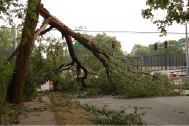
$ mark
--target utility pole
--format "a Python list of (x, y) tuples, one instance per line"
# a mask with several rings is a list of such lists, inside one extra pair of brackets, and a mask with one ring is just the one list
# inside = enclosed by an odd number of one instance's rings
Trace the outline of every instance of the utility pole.
[(17, 46), (17, 28), (15, 28), (15, 47), (14, 47), (16, 50)]
[(167, 48), (169, 48), (169, 39), (167, 42), (168, 44)]
[(159, 50), (159, 43), (157, 43), (157, 50)]
[(188, 51), (188, 39), (187, 26), (187, 22), (185, 23), (186, 27), (186, 66), (187, 74), (187, 78), (189, 75), (189, 64)]

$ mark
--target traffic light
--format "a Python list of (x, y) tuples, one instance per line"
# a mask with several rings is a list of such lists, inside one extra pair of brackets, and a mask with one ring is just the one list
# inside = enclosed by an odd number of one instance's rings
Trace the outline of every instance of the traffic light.
[(112, 41), (112, 48), (115, 48), (115, 41)]
[(167, 43), (167, 41), (165, 41), (164, 44), (164, 48), (168, 48)]
[(157, 50), (157, 43), (154, 44), (154, 49)]

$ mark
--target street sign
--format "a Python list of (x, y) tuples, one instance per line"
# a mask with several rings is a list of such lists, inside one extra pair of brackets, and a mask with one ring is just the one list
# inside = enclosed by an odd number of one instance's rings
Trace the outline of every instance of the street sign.
[(82, 45), (74, 44), (74, 47), (85, 47)]
[(176, 46), (180, 46), (180, 43), (177, 43)]

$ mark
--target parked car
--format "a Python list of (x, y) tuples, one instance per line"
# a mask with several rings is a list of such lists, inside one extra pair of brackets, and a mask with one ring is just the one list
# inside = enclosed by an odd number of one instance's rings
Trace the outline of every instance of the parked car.
[(172, 75), (172, 77), (176, 77), (177, 73), (179, 76), (186, 76), (187, 75), (186, 72), (174, 72), (169, 75)]

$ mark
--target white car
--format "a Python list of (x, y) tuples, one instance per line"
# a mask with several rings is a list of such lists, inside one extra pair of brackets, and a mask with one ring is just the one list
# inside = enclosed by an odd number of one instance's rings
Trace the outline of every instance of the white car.
[(186, 72), (176, 72), (169, 74), (172, 75), (174, 77), (176, 77), (177, 73), (179, 76), (184, 76), (182, 75), (186, 76), (187, 75)]

